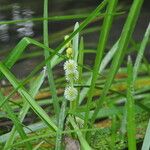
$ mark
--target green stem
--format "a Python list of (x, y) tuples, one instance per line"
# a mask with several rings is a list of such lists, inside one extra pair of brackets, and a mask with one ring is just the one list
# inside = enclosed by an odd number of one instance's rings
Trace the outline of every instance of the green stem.
[(117, 52), (112, 62), (110, 69), (108, 73), (107, 81), (106, 81), (100, 98), (99, 98), (97, 107), (94, 112), (91, 121), (94, 122), (97, 116), (99, 111), (102, 104), (105, 100), (112, 83), (116, 73), (117, 73), (117, 71), (122, 62), (125, 55), (126, 50), (130, 40), (135, 26), (137, 21), (137, 19), (139, 15), (141, 7), (143, 3), (143, 0), (134, 0), (134, 1), (130, 10), (127, 20), (125, 24), (119, 41), (118, 48)]
[(85, 116), (85, 122), (84, 127), (87, 127), (87, 123), (88, 123), (90, 107), (89, 106), (92, 100), (94, 90), (97, 78), (98, 78), (98, 73), (102, 58), (108, 37), (110, 29), (113, 19), (113, 15), (109, 15), (112, 14), (113, 14), (115, 10), (117, 4), (117, 0), (112, 0), (108, 2), (108, 6), (106, 12), (107, 12), (104, 21), (102, 28), (98, 45), (96, 56), (94, 67), (94, 70), (92, 75), (92, 79), (91, 83), (92, 83), (90, 88), (89, 91), (87, 103), (87, 110)]
[(129, 150), (136, 150), (136, 133), (135, 118), (135, 107), (133, 95), (134, 91), (133, 86), (133, 68), (132, 63), (130, 58), (130, 56), (128, 60), (128, 64), (127, 71), (128, 69), (128, 74), (127, 87), (128, 85), (127, 92), (127, 102), (126, 106), (127, 112), (127, 128), (128, 142), (128, 146)]
[[(56, 91), (56, 87), (54, 81), (54, 79), (51, 66), (51, 62), (49, 60), (46, 64), (48, 75), (48, 79), (50, 90), (52, 94), (54, 109), (56, 116), (57, 120), (59, 117), (60, 108), (57, 95)], [(43, 23), (43, 31), (44, 45), (48, 46), (47, 47), (49, 46), (48, 35), (48, 20), (44, 20)], [(44, 0), (44, 18), (48, 18), (48, 0)], [(50, 55), (49, 50), (45, 49), (44, 51), (45, 59), (47, 59)]]

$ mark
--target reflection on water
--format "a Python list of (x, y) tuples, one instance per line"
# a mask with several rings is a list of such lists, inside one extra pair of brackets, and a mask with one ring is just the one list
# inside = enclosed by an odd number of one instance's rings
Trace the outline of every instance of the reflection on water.
[(8, 25), (4, 24), (5, 25), (0, 25), (0, 40), (3, 42), (8, 42), (9, 40), (9, 38), (8, 27), (9, 29)]
[[(13, 30), (18, 33), (16, 34), (17, 38), (21, 38), (25, 36), (32, 37), (34, 35), (33, 26), (34, 28), (34, 23), (31, 21), (28, 21), (24, 22), (16, 23), (14, 28), (13, 29)], [(13, 21), (17, 20), (28, 19), (34, 18), (33, 17), (34, 12), (28, 8), (24, 9), (22, 9), (18, 3), (16, 3), (12, 5), (12, 15), (10, 19), (11, 20), (15, 20)], [(10, 38), (10, 32), (9, 34), (10, 29), (10, 25), (4, 24), (5, 25), (0, 25), (0, 42), (8, 42)], [(2, 15), (0, 18), (4, 18)]]
[[(33, 28), (34, 25), (32, 21), (25, 21), (27, 22), (18, 23), (16, 24), (18, 35), (18, 37), (31, 36), (33, 36), (34, 35)], [(14, 4), (13, 7), (12, 11), (13, 19), (14, 20), (30, 19), (32, 18), (32, 14), (34, 13), (33, 11), (29, 9), (25, 9), (21, 10), (20, 6), (18, 4)]]

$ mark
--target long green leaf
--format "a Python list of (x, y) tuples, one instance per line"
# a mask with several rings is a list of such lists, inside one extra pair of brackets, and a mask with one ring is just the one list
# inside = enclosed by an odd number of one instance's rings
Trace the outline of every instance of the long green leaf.
[[(45, 76), (45, 71), (46, 73), (45, 69), (44, 69), (37, 78), (33, 81), (31, 83), (30, 93), (32, 97), (36, 97), (35, 96), (38, 92), (44, 80)], [(13, 144), (13, 142), (17, 134), (16, 135), (16, 130), (15, 126), (14, 126), (11, 131), (9, 135), (9, 138), (8, 138), (6, 143), (4, 147), (4, 149), (7, 149), (8, 150), (8, 147)], [(20, 112), (18, 117), (21, 122), (22, 122), (26, 115), (30, 107), (30, 105), (28, 104), (29, 103), (25, 101), (23, 107)]]
[(133, 83), (133, 68), (130, 56), (128, 59), (128, 66), (127, 68), (128, 72), (127, 70), (128, 74), (127, 87), (127, 101), (126, 105), (127, 113), (127, 128), (128, 142), (128, 146), (129, 150), (136, 150), (136, 133), (135, 118), (135, 107), (133, 95), (134, 94)]
[(125, 54), (125, 50), (126, 50), (128, 45), (134, 29), (138, 17), (140, 12), (140, 9), (143, 3), (143, 0), (134, 0), (134, 1), (130, 9), (130, 11), (127, 19), (125, 24), (121, 35), (120, 38), (118, 46), (118, 51), (115, 56), (112, 62), (108, 75), (107, 80), (105, 84), (103, 89), (102, 94), (99, 100), (99, 103), (96, 108), (92, 118), (92, 122), (94, 122), (97, 115), (100, 109), (101, 105), (105, 100), (107, 94), (112, 83), (116, 73), (119, 67), (120, 66)]
[[(8, 102), (2, 107), (7, 111), (8, 115), (13, 122), (18, 132), (23, 140), (27, 139), (27, 136), (23, 129), (23, 128), (19, 122), (19, 121), (11, 108)], [(30, 150), (32, 149), (32, 147), (30, 143), (28, 142), (25, 144), (27, 149)], [(1, 100), (5, 98), (0, 91), (0, 98)]]
[(61, 150), (62, 148), (62, 135), (63, 129), (65, 125), (64, 122), (65, 124), (66, 110), (67, 103), (66, 99), (63, 99), (63, 100), (60, 113), (59, 116), (58, 129), (57, 133), (56, 138), (55, 150)]
[[(55, 131), (57, 130), (57, 126), (56, 126), (45, 112), (35, 101), (25, 89), (26, 88), (20, 87), (20, 89), (18, 89), (18, 91), (23, 98), (28, 102), (31, 107), (35, 112), (48, 126), (51, 130), (55, 130)], [(0, 70), (10, 82), (14, 87), (15, 88), (17, 88), (19, 85), (19, 83), (15, 77), (5, 66), (1, 61), (0, 64)]]
[(74, 120), (70, 115), (69, 118), (68, 118), (71, 124), (76, 132), (78, 136), (78, 138), (80, 142), (80, 143), (84, 150), (92, 150), (92, 149), (87, 142), (84, 137), (78, 126), (76, 124)]
[[(53, 104), (55, 113), (57, 118), (59, 118), (60, 107), (59, 104), (57, 94), (56, 92), (56, 88), (53, 75), (51, 64), (51, 61), (48, 61), (46, 64), (46, 65), (48, 76), (49, 87), (52, 94)], [(48, 34), (48, 20), (44, 20), (43, 23), (43, 31), (44, 45), (48, 47), (49, 47)], [(48, 18), (48, 0), (44, 0), (44, 13), (43, 17), (46, 18)], [(50, 53), (48, 49), (44, 49), (45, 60), (46, 59), (50, 56)]]
[(111, 2), (110, 0), (108, 4), (107, 11), (106, 9), (107, 14), (104, 19), (104, 22), (102, 26), (102, 30), (100, 36), (99, 42), (98, 44), (96, 56), (95, 60), (94, 69), (92, 75), (92, 80), (91, 84), (92, 83), (90, 88), (89, 91), (87, 103), (87, 110), (85, 116), (85, 121), (84, 119), (85, 123), (84, 125), (86, 128), (89, 117), (89, 110), (90, 112), (89, 106), (92, 100), (94, 89), (96, 82), (96, 81), (98, 77), (98, 73), (101, 62), (103, 56), (104, 50), (106, 46), (107, 41), (109, 33), (113, 19), (113, 15), (109, 15), (112, 14), (117, 10), (115, 10), (117, 5), (117, 0), (111, 0)]

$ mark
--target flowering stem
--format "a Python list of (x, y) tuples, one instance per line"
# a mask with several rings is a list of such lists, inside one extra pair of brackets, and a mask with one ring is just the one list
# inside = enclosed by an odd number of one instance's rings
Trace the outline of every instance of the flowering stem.
[(70, 102), (70, 110), (75, 110), (76, 106), (76, 100), (74, 100)]

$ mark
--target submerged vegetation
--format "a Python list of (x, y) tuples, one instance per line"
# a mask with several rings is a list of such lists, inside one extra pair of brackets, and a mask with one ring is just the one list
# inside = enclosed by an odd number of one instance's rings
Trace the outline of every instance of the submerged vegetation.
[[(142, 40), (137, 42), (134, 40), (133, 35), (140, 13), (142, 6), (144, 0), (133, 0), (129, 12), (119, 6), (118, 0), (104, 0), (89, 14), (48, 17), (48, 0), (44, 0), (44, 9), (42, 18), (33, 18), (29, 19), (35, 21), (43, 21), (43, 42), (27, 37), (22, 38), (4, 59), (0, 61), (0, 77), (1, 81), (9, 81), (9, 87), (5, 86), (0, 86), (0, 119), (11, 120), (12, 125), (8, 130), (0, 129), (0, 149), (8, 150), (13, 149), (20, 150), (18, 149), (36, 150), (53, 149), (57, 150), (68, 149), (77, 149), (90, 150), (94, 149), (101, 150), (122, 150), (127, 148), (130, 150), (142, 149), (143, 150), (149, 150), (150, 146), (150, 126), (149, 117), (150, 109), (149, 105), (150, 91), (150, 66), (149, 61), (144, 54), (149, 43), (150, 39), (150, 24), (146, 27)], [(60, 21), (63, 20), (76, 20), (83, 19), (80, 23), (76, 22), (73, 28), (61, 33), (62, 42), (54, 48), (50, 48), (55, 38), (58, 43), (60, 34), (49, 38), (48, 27), (48, 22), (54, 20)], [(40, 55), (44, 56), (44, 60), (37, 65), (28, 76), (22, 79), (18, 79), (12, 72), (12, 68), (19, 60), (26, 59), (31, 59)], [(108, 42), (114, 19), (127, 13), (126, 21), (123, 26), (122, 31), (118, 39), (112, 46), (108, 46)], [(99, 39), (96, 50), (87, 47), (84, 39), (87, 33), (94, 32), (99, 30)], [(38, 53), (24, 53), (30, 45), (43, 50)], [(90, 23), (102, 19), (102, 26), (86, 28)], [(27, 18), (23, 20), (9, 21), (1, 21), (0, 25), (5, 24), (11, 24), (28, 21)], [(93, 61), (90, 59), (94, 59), (94, 64), (90, 65), (87, 62)], [(29, 122), (25, 123), (25, 118), (30, 118)], [(22, 70), (27, 66), (22, 66)]]

